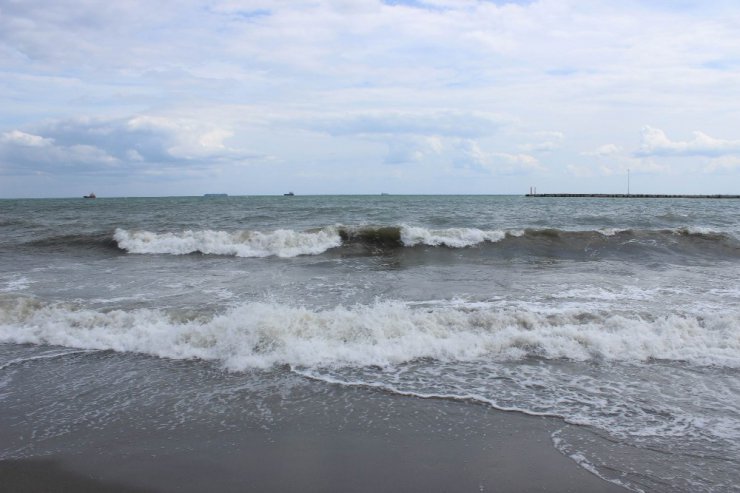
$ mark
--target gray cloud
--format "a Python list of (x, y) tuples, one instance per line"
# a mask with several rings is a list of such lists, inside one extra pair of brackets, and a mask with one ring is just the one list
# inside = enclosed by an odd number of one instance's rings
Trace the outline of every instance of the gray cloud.
[(109, 174), (124, 175), (132, 173), (158, 174), (164, 169), (206, 169), (216, 163), (230, 163), (256, 159), (263, 156), (226, 146), (225, 141), (233, 134), (228, 130), (194, 120), (159, 117), (141, 115), (122, 119), (95, 119), (83, 118), (51, 122), (31, 129), (10, 131), (0, 134), (0, 168), (7, 174), (54, 173)]

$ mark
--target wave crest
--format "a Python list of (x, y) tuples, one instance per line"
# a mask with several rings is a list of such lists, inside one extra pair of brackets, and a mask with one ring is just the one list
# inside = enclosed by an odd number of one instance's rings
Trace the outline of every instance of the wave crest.
[(404, 226), (401, 231), (401, 237), (402, 241), (405, 246), (414, 246), (420, 244), (432, 246), (438, 246), (442, 245), (454, 248), (463, 248), (487, 242), (495, 243), (505, 238), (509, 234), (513, 234), (500, 230), (494, 230), (488, 231), (472, 228), (453, 228), (438, 230), (425, 229), (427, 228)]
[(291, 230), (278, 230), (267, 233), (252, 231), (229, 232), (208, 230), (198, 231), (185, 231), (177, 233), (155, 233), (147, 231), (129, 231), (118, 228), (113, 235), (119, 247), (131, 253), (148, 254), (173, 254), (178, 255), (196, 253), (237, 256), (242, 257), (266, 257), (270, 256), (293, 257), (300, 255), (316, 255), (341, 245), (341, 239), (335, 228), (326, 228), (313, 232), (298, 232)]

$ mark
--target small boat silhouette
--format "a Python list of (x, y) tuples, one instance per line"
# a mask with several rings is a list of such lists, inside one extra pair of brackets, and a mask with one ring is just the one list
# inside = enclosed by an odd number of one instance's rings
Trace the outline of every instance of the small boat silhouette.
[(284, 194), (282, 195), (286, 196), (293, 196), (295, 195), (292, 191)]
[(95, 199), (96, 197), (95, 193), (93, 192), (92, 192), (88, 195), (84, 195), (83, 198), (90, 199)]

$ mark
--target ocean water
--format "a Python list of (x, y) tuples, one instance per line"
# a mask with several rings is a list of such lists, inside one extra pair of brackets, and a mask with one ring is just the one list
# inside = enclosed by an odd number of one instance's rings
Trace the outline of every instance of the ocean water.
[(738, 491), (740, 476), (740, 201), (691, 199), (568, 199), (501, 196), (297, 196), (293, 197), (205, 197), (30, 200), (0, 200), (0, 406), (15, 430), (0, 430), (0, 459), (42, 456), (73, 446), (80, 428), (114, 423), (132, 400), (151, 400), (153, 414), (164, 401), (171, 411), (156, 418), (163, 429), (198, 417), (203, 408), (224, 406), (232, 395), (248, 391), (255, 405), (242, 411), (269, 425), (274, 416), (269, 398), (305, 381), (369, 389), (416, 398), (446, 399), (550, 418), (559, 424), (552, 434), (552, 446), (594, 474), (635, 491)]

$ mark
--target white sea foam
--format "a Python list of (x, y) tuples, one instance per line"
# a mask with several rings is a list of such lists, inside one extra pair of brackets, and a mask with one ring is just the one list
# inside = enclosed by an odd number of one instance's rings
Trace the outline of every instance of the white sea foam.
[(388, 366), (424, 358), (446, 361), (471, 361), (483, 358), (505, 360), (534, 356), (550, 359), (640, 361), (655, 359), (684, 361), (693, 364), (740, 368), (740, 314), (733, 312), (695, 316), (671, 315), (652, 319), (574, 310), (550, 313), (518, 309), (488, 309), (454, 305), (418, 309), (401, 302), (388, 302), (320, 310), (269, 303), (245, 303), (213, 317), (189, 319), (151, 309), (100, 311), (42, 304), (24, 299), (0, 303), (0, 342), (49, 344), (86, 349), (108, 349), (141, 353), (171, 358), (197, 358), (216, 361), (231, 369), (262, 368), (283, 364), (307, 367), (336, 366)]
[(498, 242), (506, 237), (506, 232), (501, 230), (483, 230), (472, 228), (427, 229), (427, 228), (411, 226), (402, 226), (401, 231), (401, 240), (405, 246), (413, 246), (421, 244), (432, 246), (438, 246), (442, 245), (455, 248), (462, 248), (486, 242)]
[(173, 254), (178, 255), (199, 252), (206, 254), (227, 255), (243, 257), (266, 257), (270, 256), (287, 257), (319, 254), (341, 245), (341, 238), (335, 228), (326, 228), (313, 232), (298, 232), (291, 230), (278, 230), (266, 233), (255, 231), (230, 232), (209, 230), (160, 233), (145, 231), (128, 231), (120, 228), (115, 231), (114, 238), (120, 247), (131, 253), (148, 254)]
[(0, 370), (2, 370), (12, 366), (22, 364), (28, 362), (49, 359), (53, 359), (67, 356), (75, 354), (79, 354), (88, 352), (88, 350), (66, 350), (62, 351), (53, 351), (37, 355), (13, 359), (6, 362), (0, 363)]
[(557, 430), (550, 435), (555, 448), (575, 462), (581, 467), (604, 480), (620, 486), (636, 493), (645, 493), (645, 490), (638, 486), (617, 478), (607, 476), (601, 473), (599, 469), (581, 452), (572, 450), (572, 446), (560, 437), (562, 430)]
[(713, 235), (722, 234), (723, 232), (719, 230), (713, 228), (700, 226), (689, 226), (689, 227), (677, 229), (676, 232), (682, 233), (706, 235)]
[(4, 282), (5, 286), (0, 288), (0, 292), (14, 292), (23, 290), (27, 289), (32, 282), (26, 276), (15, 275), (9, 279), (5, 281), (0, 281), (0, 282)]
[(613, 236), (619, 233), (621, 233), (629, 230), (622, 228), (604, 228), (597, 231), (604, 236)]
[(580, 299), (606, 301), (627, 301), (650, 300), (661, 294), (668, 292), (675, 293), (681, 293), (681, 290), (674, 288), (652, 288), (648, 289), (629, 285), (616, 288), (608, 288), (597, 286), (578, 287), (563, 290), (552, 294), (553, 298), (566, 299)]

